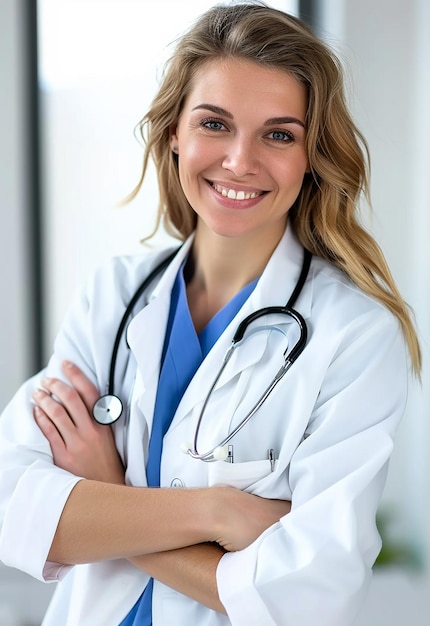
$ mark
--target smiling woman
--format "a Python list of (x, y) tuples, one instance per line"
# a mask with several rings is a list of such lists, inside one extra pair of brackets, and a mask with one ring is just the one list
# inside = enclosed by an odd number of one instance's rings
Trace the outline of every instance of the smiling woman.
[[(43, 626), (206, 624), (210, 626), (347, 626), (354, 623), (366, 593), (380, 544), (375, 518), (399, 421), (406, 401), (410, 363), (416, 374), (421, 370), (420, 349), (409, 310), (398, 291), (379, 246), (358, 220), (359, 197), (367, 190), (367, 145), (347, 109), (339, 63), (334, 53), (297, 18), (258, 1), (218, 4), (201, 15), (177, 41), (159, 88), (139, 127), (145, 142), (142, 176), (132, 196), (141, 190), (150, 157), (157, 172), (160, 196), (158, 217), (182, 245), (110, 260), (93, 274), (62, 325), (48, 366), (19, 389), (0, 421), (0, 509), (2, 516), (0, 559), (40, 579), (60, 581)], [(98, 398), (114, 393), (126, 408), (106, 425), (93, 418)]]
[[(186, 198), (198, 218), (199, 245), (216, 247), (219, 236), (233, 238), (231, 244), (242, 251), (249, 276), (243, 277), (244, 283), (259, 276), (272, 251), (284, 232), (288, 212), (299, 194), (305, 174), (309, 168), (305, 144), (306, 90), (296, 79), (279, 70), (268, 70), (260, 65), (239, 59), (211, 60), (196, 71), (176, 126), (171, 131), (170, 144), (177, 149), (180, 182)], [(262, 257), (255, 257), (254, 249), (259, 249)]]

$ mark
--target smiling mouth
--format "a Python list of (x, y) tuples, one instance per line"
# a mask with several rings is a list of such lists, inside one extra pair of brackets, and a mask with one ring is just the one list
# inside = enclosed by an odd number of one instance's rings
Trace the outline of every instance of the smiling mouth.
[(210, 182), (213, 189), (214, 189), (224, 197), (229, 199), (241, 201), (242, 200), (247, 200), (256, 198), (264, 194), (264, 191), (257, 191), (249, 192), (241, 190), (237, 191), (231, 188), (228, 188), (218, 184)]

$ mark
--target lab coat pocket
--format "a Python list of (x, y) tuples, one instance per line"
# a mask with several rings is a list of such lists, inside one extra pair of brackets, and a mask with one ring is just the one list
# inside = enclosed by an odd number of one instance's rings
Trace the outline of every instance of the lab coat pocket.
[(222, 485), (231, 486), (242, 490), (253, 491), (253, 485), (264, 478), (273, 474), (276, 469), (277, 461), (275, 461), (273, 469), (271, 460), (266, 459), (258, 461), (251, 461), (239, 463), (231, 463), (224, 461), (219, 461), (208, 463), (208, 486)]

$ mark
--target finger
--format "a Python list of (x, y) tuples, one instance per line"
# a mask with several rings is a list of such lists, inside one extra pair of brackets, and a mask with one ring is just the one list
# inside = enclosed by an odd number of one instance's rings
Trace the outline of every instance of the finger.
[[(75, 455), (68, 450), (70, 440), (64, 440), (62, 435), (47, 414), (37, 405), (33, 410), (34, 419), (49, 443), (55, 465), (66, 470), (79, 475), (79, 459), (77, 468), (74, 467)], [(76, 433), (76, 429), (74, 429), (74, 433)]]
[(64, 407), (72, 420), (77, 427), (88, 421), (88, 410), (85, 403), (77, 390), (72, 386), (59, 379), (53, 378), (44, 378), (41, 382), (44, 389), (45, 389), (57, 399)]
[(64, 361), (62, 364), (62, 368), (64, 373), (73, 386), (77, 391), (82, 399), (89, 413), (92, 413), (92, 409), (100, 394), (98, 390), (94, 385), (83, 373), (78, 367), (69, 361)]
[(55, 425), (44, 411), (39, 406), (35, 406), (33, 409), (34, 418), (39, 428), (50, 444), (51, 450), (55, 460), (55, 456), (60, 454), (65, 448), (64, 440)]
[[(35, 389), (32, 395), (33, 399), (37, 405), (43, 410), (45, 414), (54, 425), (59, 432), (64, 441), (71, 437), (76, 429), (75, 422), (65, 406), (61, 403), (61, 399), (57, 400), (43, 389)], [(49, 378), (43, 382), (44, 387), (48, 388)], [(80, 405), (83, 406), (82, 400)]]

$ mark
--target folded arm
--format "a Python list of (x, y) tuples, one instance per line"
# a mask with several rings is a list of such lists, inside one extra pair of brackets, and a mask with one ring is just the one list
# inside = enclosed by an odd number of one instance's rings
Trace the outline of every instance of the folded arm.
[(34, 399), (37, 403), (34, 413), (36, 422), (49, 441), (56, 466), (88, 479), (77, 483), (67, 500), (56, 531), (49, 555), (51, 561), (70, 564), (125, 557), (155, 578), (218, 611), (224, 610), (218, 596), (216, 581), (216, 568), (225, 551), (239, 550), (250, 544), (267, 528), (288, 512), (290, 507), (288, 502), (263, 499), (229, 487), (191, 489), (141, 488), (124, 486), (124, 470), (114, 443), (111, 428), (95, 423), (90, 414), (91, 408), (98, 396), (97, 390), (78, 368), (68, 363), (63, 366), (71, 386), (58, 379), (43, 379), (43, 388), (35, 392)]
[(185, 595), (218, 612), (226, 613), (225, 609), (219, 598), (216, 580), (216, 571), (221, 558), (226, 552), (217, 543), (204, 543), (170, 551), (162, 552), (131, 558), (131, 562), (154, 578)]

